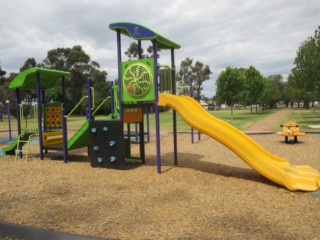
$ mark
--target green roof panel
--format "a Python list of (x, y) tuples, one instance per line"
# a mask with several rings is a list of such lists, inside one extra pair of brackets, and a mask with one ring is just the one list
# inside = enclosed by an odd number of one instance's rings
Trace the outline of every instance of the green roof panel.
[(43, 89), (48, 89), (54, 87), (59, 80), (64, 76), (70, 76), (70, 73), (65, 71), (61, 71), (49, 69), (41, 68), (29, 68), (21, 73), (13, 79), (9, 85), (10, 90), (11, 89), (17, 88), (24, 89), (36, 89), (36, 77), (38, 73), (40, 76), (40, 88)]
[(113, 23), (108, 26), (112, 30), (117, 31), (119, 30), (121, 34), (122, 34), (137, 40), (155, 40), (157, 41), (157, 45), (159, 49), (179, 49), (181, 46), (178, 44), (169, 39), (150, 29), (146, 27), (139, 24), (126, 22), (116, 22), (118, 23)]

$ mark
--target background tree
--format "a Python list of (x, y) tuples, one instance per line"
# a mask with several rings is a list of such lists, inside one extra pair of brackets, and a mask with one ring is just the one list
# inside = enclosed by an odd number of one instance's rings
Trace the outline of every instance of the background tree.
[(259, 102), (262, 106), (262, 108), (263, 110), (269, 107), (270, 107), (270, 102), (274, 101), (273, 100), (273, 88), (271, 82), (267, 78), (263, 78), (263, 82), (264, 86), (263, 91), (259, 100)]
[[(45, 67), (54, 69), (58, 70), (69, 71), (71, 74), (71, 78), (67, 82), (67, 96), (68, 100), (67, 109), (69, 110), (79, 102), (79, 101), (85, 93), (86, 86), (86, 82), (89, 77), (98, 76), (98, 79), (93, 80), (94, 84), (99, 85), (99, 88), (95, 88), (95, 92), (101, 96), (105, 96), (108, 94), (107, 73), (99, 70), (100, 67), (98, 63), (94, 61), (92, 61), (89, 55), (85, 53), (81, 46), (75, 46), (71, 48), (59, 48), (48, 51), (47, 57), (43, 60)], [(83, 106), (79, 111), (80, 114), (84, 114), (85, 110)], [(58, 98), (59, 94), (52, 94), (52, 96), (57, 96)], [(57, 92), (60, 92), (60, 89), (56, 89)], [(56, 101), (62, 99), (53, 99)]]
[(320, 86), (320, 26), (315, 31), (314, 36), (310, 37), (301, 44), (297, 51), (297, 55), (294, 61), (295, 66), (292, 70), (293, 79), (295, 82), (295, 86), (302, 91), (304, 106), (308, 109), (310, 101), (314, 102), (319, 96)]
[(269, 82), (271, 89), (272, 95), (270, 100), (268, 104), (269, 106), (269, 108), (275, 108), (277, 107), (277, 103), (282, 100), (283, 96), (282, 97), (283, 87), (283, 79), (282, 75), (278, 74), (274, 75), (271, 75), (267, 77), (267, 79)]
[(8, 77), (5, 76), (6, 72), (0, 68), (1, 78), (0, 76), (1, 81), (0, 86), (0, 100), (3, 104), (6, 100), (9, 100), (11, 104), (10, 105), (11, 112), (12, 116), (16, 116), (16, 107), (14, 103), (15, 101), (15, 91), (9, 90), (9, 85), (12, 80), (16, 77), (17, 74), (13, 73), (10, 73)]
[[(202, 84), (206, 80), (210, 79), (210, 74), (212, 73), (209, 66), (205, 65), (201, 62), (197, 60), (193, 66), (193, 59), (187, 58), (181, 62), (179, 72), (178, 70), (177, 77), (180, 86), (183, 85), (190, 86), (190, 78), (192, 78), (193, 96), (193, 97), (197, 99), (201, 96)], [(190, 95), (190, 89), (188, 88), (183, 88), (183, 94), (188, 95)]]
[(20, 72), (21, 72), (30, 68), (34, 67), (38, 67), (40, 68), (44, 66), (43, 64), (39, 63), (37, 64), (36, 60), (34, 59), (36, 58), (28, 58), (25, 62), (23, 66), (20, 68)]
[(0, 86), (4, 83), (5, 79), (6, 71), (4, 71), (1, 67), (0, 65)]
[(298, 101), (298, 92), (296, 88), (295, 88), (293, 83), (292, 85), (292, 80), (290, 75), (289, 74), (288, 81), (283, 83), (283, 90), (282, 97), (284, 102), (287, 108), (288, 106), (289, 108), (289, 103), (292, 108), (294, 103), (296, 101)]
[[(136, 42), (132, 42), (129, 46), (127, 50), (123, 53), (131, 60), (136, 59), (139, 59), (139, 47), (137, 43)], [(141, 46), (141, 59), (149, 58), (153, 57), (153, 49), (152, 45), (149, 45), (147, 49), (147, 54), (144, 54), (144, 50)], [(158, 52), (162, 51), (159, 49), (158, 49)], [(159, 58), (159, 54), (157, 56), (157, 58)]]
[(264, 79), (260, 72), (252, 66), (249, 67), (249, 68), (244, 71), (245, 87), (247, 102), (251, 107), (251, 114), (252, 112), (252, 105), (255, 104), (256, 106), (256, 112), (258, 112), (258, 103), (261, 96), (263, 92), (265, 84), (264, 83)]
[[(137, 43), (136, 42), (132, 42), (129, 47), (124, 53), (129, 59), (139, 59), (139, 47)], [(142, 48), (141, 50), (141, 54), (143, 54), (144, 50)]]
[(231, 109), (231, 115), (233, 118), (233, 110), (234, 104), (240, 101), (242, 96), (243, 96), (243, 91), (245, 84), (244, 80), (245, 81), (243, 77), (238, 70), (233, 68), (229, 66), (225, 70), (220, 73), (217, 79), (216, 83), (217, 87), (216, 92), (216, 96), (220, 103), (226, 103)]

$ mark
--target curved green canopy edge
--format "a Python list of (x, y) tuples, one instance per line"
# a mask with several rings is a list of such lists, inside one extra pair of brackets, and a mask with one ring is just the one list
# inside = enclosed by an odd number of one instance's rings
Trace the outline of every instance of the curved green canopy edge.
[(178, 49), (181, 47), (180, 45), (152, 30), (139, 24), (127, 22), (118, 22), (116, 23), (111, 23), (109, 26), (110, 29), (115, 31), (119, 30), (121, 34), (122, 34), (137, 40), (156, 40), (158, 49)]
[(29, 68), (21, 73), (13, 79), (9, 85), (9, 88), (12, 89), (16, 88), (23, 89), (36, 89), (36, 84), (37, 74), (41, 75), (40, 76), (40, 88), (43, 89), (48, 89), (53, 87), (56, 85), (57, 81), (61, 79), (61, 77), (65, 76), (70, 76), (70, 73), (65, 71), (61, 71), (49, 69), (41, 68)]

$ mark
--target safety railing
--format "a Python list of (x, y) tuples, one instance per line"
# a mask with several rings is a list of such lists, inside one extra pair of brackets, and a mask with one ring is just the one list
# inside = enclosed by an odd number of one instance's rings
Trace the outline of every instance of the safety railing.
[(96, 112), (100, 109), (107, 100), (111, 99), (111, 97), (109, 96), (105, 98), (98, 106), (93, 112), (92, 115), (94, 116)]

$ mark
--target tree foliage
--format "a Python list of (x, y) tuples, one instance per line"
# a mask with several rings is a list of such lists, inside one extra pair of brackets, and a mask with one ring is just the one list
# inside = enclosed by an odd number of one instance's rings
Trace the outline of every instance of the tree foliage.
[[(190, 86), (190, 78), (191, 80), (191, 84), (193, 88), (196, 91), (193, 91), (193, 97), (198, 98), (201, 94), (202, 87), (201, 86), (203, 82), (210, 79), (210, 74), (212, 73), (209, 66), (205, 65), (201, 62), (197, 60), (194, 65), (193, 63), (193, 59), (189, 58), (184, 59), (186, 60), (181, 61), (180, 68), (177, 74), (177, 78), (179, 82), (180, 85), (185, 85)], [(188, 95), (190, 95), (190, 90), (187, 88), (183, 88), (184, 91), (183, 94)]]
[[(95, 96), (96, 104), (100, 104), (105, 97), (109, 95), (110, 86), (107, 82), (107, 72), (100, 70), (99, 62), (92, 61), (89, 55), (83, 50), (81, 46), (75, 46), (71, 48), (61, 48), (53, 49), (47, 52), (47, 56), (42, 63), (37, 63), (34, 58), (28, 58), (20, 69), (20, 72), (32, 67), (43, 67), (57, 70), (68, 71), (71, 73), (71, 77), (67, 79), (66, 84), (67, 103), (66, 107), (68, 111), (74, 107), (86, 92), (86, 87), (87, 79), (91, 78), (92, 85), (95, 90)], [(9, 84), (18, 73), (13, 73), (7, 78), (4, 77), (6, 71), (0, 71), (1, 75), (0, 76), (1, 81), (0, 92), (1, 97), (0, 101), (4, 98), (13, 101), (15, 95), (14, 91), (8, 91)], [(46, 91), (46, 101), (62, 101), (62, 92), (61, 92), (60, 83), (57, 87), (47, 90)], [(35, 91), (21, 91), (20, 96), (22, 100), (31, 101), (35, 98)], [(83, 114), (85, 112), (86, 104), (84, 104), (77, 113)]]
[[(90, 56), (83, 50), (81, 46), (75, 46), (71, 48), (59, 48), (48, 51), (46, 59), (43, 61), (46, 68), (50, 68), (58, 70), (68, 71), (71, 73), (71, 77), (67, 82), (67, 97), (68, 101), (67, 108), (69, 110), (78, 103), (81, 98), (86, 94), (86, 83), (88, 78), (92, 78), (93, 86), (99, 86), (94, 90), (98, 93), (99, 92), (101, 96), (108, 94), (108, 85), (106, 81), (107, 79), (107, 72), (99, 70), (99, 64), (96, 62), (91, 60)], [(54, 90), (51, 90), (51, 96), (57, 97), (61, 96), (57, 93), (61, 91), (60, 89), (56, 89), (56, 93)], [(84, 113), (85, 109), (80, 107), (80, 113)], [(98, 79), (93, 79), (95, 77)]]
[(294, 61), (295, 66), (292, 70), (292, 77), (291, 79), (296, 88), (300, 90), (300, 95), (303, 99), (304, 102), (315, 101), (320, 95), (320, 25), (315, 31), (314, 36), (308, 37), (299, 47), (297, 51), (297, 55)]
[(217, 98), (220, 102), (221, 103), (225, 103), (229, 106), (231, 107), (231, 114), (233, 117), (233, 110), (234, 104), (238, 103), (241, 99), (243, 96), (243, 91), (245, 87), (245, 81), (243, 75), (236, 69), (229, 66), (225, 70), (220, 73), (217, 79), (216, 83), (217, 87), (216, 94)]
[(252, 105), (256, 104), (256, 113), (258, 110), (258, 104), (263, 92), (265, 86), (264, 83), (264, 79), (263, 77), (257, 69), (252, 66), (249, 67), (249, 68), (244, 71), (244, 75), (246, 92), (246, 99), (247, 103), (251, 106), (251, 113), (252, 111)]
[(5, 80), (6, 71), (2, 70), (1, 65), (0, 68), (0, 85), (2, 85)]
[[(139, 46), (136, 42), (132, 42), (129, 46), (127, 50), (123, 53), (131, 60), (136, 59), (142, 59), (149, 58), (153, 57), (153, 49), (152, 45), (148, 46), (147, 51), (146, 49), (147, 53), (145, 54), (144, 55), (145, 50), (141, 47), (140, 52), (140, 57), (139, 54)], [(158, 49), (158, 53), (159, 52), (162, 50)], [(158, 59), (159, 58), (159, 54), (157, 54)]]

